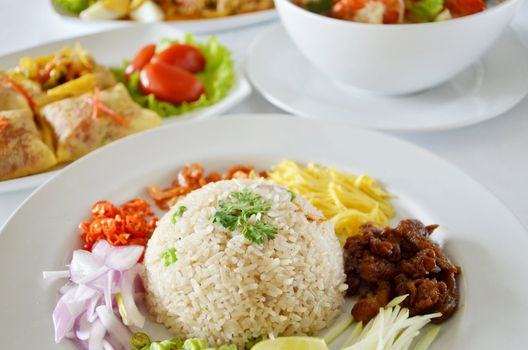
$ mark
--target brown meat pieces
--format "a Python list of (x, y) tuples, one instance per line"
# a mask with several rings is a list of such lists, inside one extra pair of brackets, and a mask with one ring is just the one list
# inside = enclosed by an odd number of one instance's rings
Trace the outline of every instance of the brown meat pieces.
[(384, 307), (391, 298), (405, 294), (409, 295), (402, 305), (410, 309), (410, 315), (417, 315), (438, 312), (442, 313), (441, 317), (432, 320), (436, 323), (441, 323), (452, 315), (456, 310), (459, 298), (456, 281), (456, 276), (461, 272), (428, 237), (439, 226), (435, 225), (426, 226), (417, 220), (402, 220), (396, 228), (386, 228), (382, 231), (369, 223), (361, 227), (362, 234), (348, 238), (344, 246), (345, 264), (345, 271), (349, 287), (347, 294), (351, 296), (359, 295), (359, 301), (353, 306), (352, 314), (356, 321), (362, 321), (366, 323), (378, 313), (380, 307)]

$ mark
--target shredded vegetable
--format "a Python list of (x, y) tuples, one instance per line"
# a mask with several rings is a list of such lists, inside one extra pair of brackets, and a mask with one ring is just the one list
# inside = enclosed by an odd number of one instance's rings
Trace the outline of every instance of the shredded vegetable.
[(137, 198), (133, 200), (126, 202), (120, 208), (107, 201), (97, 201), (92, 207), (91, 221), (83, 222), (79, 225), (81, 233), (81, 238), (84, 243), (84, 248), (88, 250), (92, 250), (93, 244), (100, 240), (105, 240), (114, 246), (135, 245), (146, 246), (147, 241), (151, 236), (157, 224), (158, 218), (150, 208), (150, 206), (145, 200)]
[(228, 344), (217, 347), (210, 347), (205, 339), (197, 338), (192, 338), (184, 340), (177, 338), (169, 339), (161, 341), (151, 341), (149, 336), (146, 334), (141, 332), (137, 332), (132, 335), (130, 342), (134, 348), (129, 350), (238, 350), (237, 346), (233, 344)]
[[(410, 349), (413, 342), (420, 334), (421, 329), (429, 323), (433, 318), (440, 317), (442, 313), (436, 313), (419, 316), (410, 317), (408, 308), (403, 308), (399, 305), (407, 296), (401, 296), (396, 298), (384, 308), (380, 308), (378, 315), (361, 328), (355, 327), (351, 334), (355, 334), (352, 339), (347, 339), (341, 350), (361, 350), (370, 349), (391, 350), (395, 349), (402, 350)], [(438, 332), (437, 326), (418, 341), (414, 349), (426, 350), (433, 340)]]
[(93, 96), (91, 99), (85, 95), (84, 101), (93, 107), (92, 118), (95, 119), (103, 115), (109, 116), (117, 123), (124, 126), (128, 125), (128, 120), (113, 110), (101, 101), (100, 95), (100, 91), (96, 86), (93, 92)]
[(2, 84), (7, 84), (9, 85), (16, 91), (25, 98), (29, 105), (31, 109), (36, 109), (38, 106), (34, 99), (31, 96), (27, 91), (14, 80), (9, 78), (5, 78), (2, 82)]
[(366, 175), (355, 176), (330, 168), (311, 163), (306, 166), (302, 166), (290, 160), (284, 160), (275, 166), (269, 174), (270, 180), (285, 187), (309, 200), (315, 207), (322, 211), (325, 216), (334, 222), (336, 233), (341, 242), (345, 242), (347, 237), (358, 234), (360, 226), (368, 221), (380, 226), (386, 226), (395, 213), (388, 200), (390, 196), (380, 185), (376, 180)]

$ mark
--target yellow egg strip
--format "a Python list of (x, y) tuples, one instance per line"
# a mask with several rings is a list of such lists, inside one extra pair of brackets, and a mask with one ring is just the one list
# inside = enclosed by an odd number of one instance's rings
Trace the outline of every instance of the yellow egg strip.
[(360, 226), (367, 222), (371, 222), (378, 226), (386, 226), (395, 214), (394, 210), (388, 200), (391, 196), (381, 186), (376, 180), (366, 174), (357, 176), (341, 172), (333, 168), (310, 163), (304, 167), (290, 160), (282, 160), (269, 174), (270, 179), (276, 183), (289, 189), (307, 199), (329, 219), (334, 223), (336, 233), (341, 243), (345, 242), (347, 237), (358, 234)]

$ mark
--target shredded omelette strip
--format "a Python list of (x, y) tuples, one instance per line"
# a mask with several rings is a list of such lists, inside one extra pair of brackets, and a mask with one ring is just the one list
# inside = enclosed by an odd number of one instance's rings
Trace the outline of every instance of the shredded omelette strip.
[(322, 211), (325, 216), (334, 223), (336, 234), (342, 244), (346, 241), (347, 237), (360, 234), (359, 226), (367, 222), (371, 222), (378, 226), (383, 227), (389, 224), (389, 220), (396, 215), (389, 201), (391, 195), (385, 191), (377, 181), (368, 175), (361, 175), (357, 176), (345, 173), (332, 168), (310, 163), (306, 166), (302, 166), (290, 160), (282, 160), (269, 174), (270, 180), (289, 189), (307, 199), (317, 208)]

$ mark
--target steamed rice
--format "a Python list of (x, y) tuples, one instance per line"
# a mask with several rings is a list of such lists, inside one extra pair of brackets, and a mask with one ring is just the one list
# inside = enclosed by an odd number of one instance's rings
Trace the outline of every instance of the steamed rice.
[[(242, 345), (253, 337), (304, 334), (312, 334), (328, 326), (342, 311), (345, 291), (342, 250), (330, 222), (325, 220), (322, 214), (304, 199), (298, 197), (291, 202), (291, 194), (285, 189), (264, 180), (231, 180), (212, 183), (187, 195), (162, 218), (147, 247), (144, 262), (146, 269), (143, 281), (147, 291), (147, 305), (154, 320), (164, 324), (175, 336), (183, 338), (195, 337), (204, 338), (211, 344), (232, 343)], [(259, 245), (250, 241), (236, 231), (232, 232), (211, 220), (218, 207), (218, 201), (229, 197), (230, 193), (249, 189), (258, 194), (271, 205), (271, 210), (262, 218), (280, 230), (274, 238)], [(177, 262), (166, 267), (162, 256), (169, 248), (176, 248)], [(172, 215), (181, 204), (188, 209), (172, 224)]]

